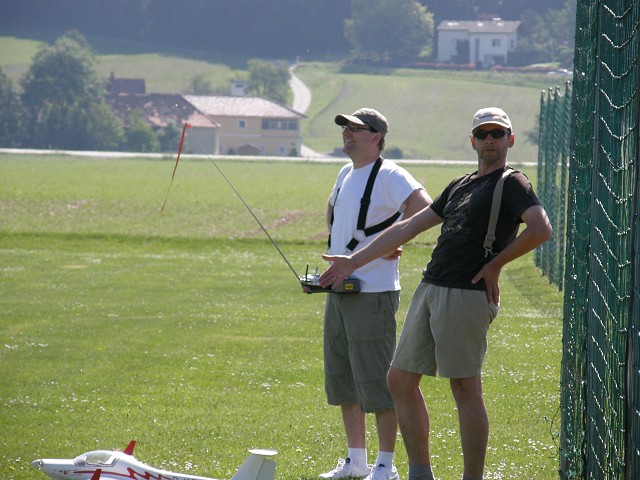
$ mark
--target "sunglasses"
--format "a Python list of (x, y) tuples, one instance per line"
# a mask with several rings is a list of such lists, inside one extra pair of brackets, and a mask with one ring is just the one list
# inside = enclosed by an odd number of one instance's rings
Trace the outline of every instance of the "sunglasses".
[(497, 128), (490, 130), (477, 130), (473, 132), (473, 136), (477, 139), (481, 139), (482, 140), (486, 139), (488, 135), (491, 135), (493, 139), (499, 139), (510, 133), (510, 130), (505, 130)]
[(342, 131), (348, 130), (353, 133), (355, 133), (361, 130), (367, 130), (372, 132), (376, 132), (372, 128), (364, 126), (349, 125), (345, 125), (343, 126), (342, 127)]

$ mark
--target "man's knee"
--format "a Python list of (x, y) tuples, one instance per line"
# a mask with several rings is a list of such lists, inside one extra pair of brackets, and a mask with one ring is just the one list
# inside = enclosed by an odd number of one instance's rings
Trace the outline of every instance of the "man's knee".
[(453, 396), (457, 404), (459, 404), (471, 401), (482, 401), (482, 387), (481, 376), (475, 377), (455, 379), (450, 379), (450, 385)]
[(396, 400), (412, 392), (419, 387), (420, 379), (420, 375), (390, 367), (390, 368), (387, 374), (387, 385), (392, 397)]

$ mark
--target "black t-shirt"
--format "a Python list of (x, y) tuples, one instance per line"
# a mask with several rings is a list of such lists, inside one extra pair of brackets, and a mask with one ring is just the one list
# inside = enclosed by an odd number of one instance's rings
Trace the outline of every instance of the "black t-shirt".
[[(487, 231), (494, 189), (504, 170), (500, 169), (487, 175), (476, 177), (477, 172), (471, 175), (454, 179), (436, 199), (431, 206), (432, 210), (443, 219), (440, 235), (430, 261), (423, 273), (424, 281), (441, 286), (464, 289), (485, 290), (484, 280), (472, 285), (471, 280), (490, 259), (485, 257), (484, 241)], [(493, 247), (493, 253), (497, 254), (516, 238), (522, 213), (530, 207), (540, 204), (526, 175), (518, 171), (513, 171), (505, 180)]]

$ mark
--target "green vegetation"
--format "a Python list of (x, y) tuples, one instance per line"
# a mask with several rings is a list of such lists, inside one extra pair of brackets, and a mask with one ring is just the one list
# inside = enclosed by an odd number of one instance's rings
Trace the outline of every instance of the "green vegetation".
[[(29, 463), (36, 458), (69, 458), (91, 449), (123, 449), (131, 438), (139, 441), (135, 456), (151, 464), (178, 471), (224, 479), (230, 478), (250, 447), (277, 448), (276, 480), (313, 479), (346, 453), (339, 411), (326, 405), (323, 387), (321, 334), (324, 296), (303, 295), (281, 258), (208, 159), (183, 157), (164, 212), (159, 212), (173, 168), (172, 160), (0, 155), (0, 266), (0, 361), (2, 365), (1, 401), (0, 478), (43, 480)], [(503, 310), (491, 329), (484, 387), (492, 423), (486, 479), (556, 478), (561, 325), (561, 296), (536, 270), (530, 255), (508, 266), (502, 274)], [(274, 237), (296, 269), (320, 264), (324, 246), (324, 209), (339, 163), (233, 161), (217, 163)], [(422, 383), (432, 416), (432, 452), (436, 474), (444, 480), (459, 478), (462, 463), (455, 410), (446, 381), (430, 379)], [(402, 262), (403, 294), (398, 318), (401, 324), (412, 291), (429, 256), (436, 233), (428, 233), (406, 246)], [(436, 195), (449, 179), (469, 169), (465, 166), (438, 167), (410, 164), (406, 167)], [(396, 460), (402, 477), (407, 473), (406, 453), (399, 437)], [(375, 428), (368, 426), (370, 457), (377, 451)]]
[(230, 94), (230, 81), (239, 78), (247, 73), (236, 72), (224, 64), (216, 64), (201, 60), (194, 60), (177, 56), (154, 53), (132, 55), (114, 54), (98, 56), (99, 64), (97, 70), (105, 80), (112, 73), (119, 78), (144, 78), (147, 92), (162, 93), (190, 93), (189, 88), (193, 79), (200, 76), (210, 80), (213, 91), (217, 93)]
[[(535, 131), (541, 91), (557, 85), (560, 79), (545, 75), (486, 72), (450, 72), (409, 69), (359, 68), (344, 68), (338, 64), (304, 63), (295, 71), (312, 90), (312, 103), (306, 119), (302, 121), (302, 137), (305, 145), (316, 151), (330, 152), (341, 145), (340, 135), (333, 122), (334, 114), (353, 111), (364, 105), (376, 107), (388, 117), (391, 127), (387, 146), (399, 148), (405, 158), (438, 159), (472, 159), (473, 155), (467, 136), (470, 119), (477, 108), (492, 104), (500, 105), (511, 115), (517, 136), (516, 145), (510, 155), (510, 160), (516, 163), (537, 161), (537, 147), (528, 140), (527, 132)], [(97, 56), (97, 70), (105, 81), (112, 71), (119, 78), (145, 78), (148, 92), (186, 92), (195, 78), (209, 80), (213, 91), (224, 92), (232, 78), (240, 78), (247, 73), (231, 69), (225, 65), (156, 54)], [(16, 81), (11, 72), (20, 71), (31, 59), (11, 57), (15, 63), (0, 65), (8, 76)], [(13, 37), (0, 37), (0, 47), (17, 44)], [(30, 50), (26, 46), (19, 50), (26, 53)]]
[(353, 58), (373, 63), (391, 64), (399, 64), (403, 62), (410, 62), (429, 57), (432, 52), (434, 27), (433, 14), (427, 11), (426, 7), (413, 0), (351, 0), (351, 7), (352, 17), (345, 21), (344, 33), (352, 47), (351, 54)]
[(446, 72), (422, 70), (402, 70), (365, 71), (361, 73), (343, 73), (339, 67), (313, 63), (304, 65), (296, 72), (313, 92), (313, 99), (307, 122), (303, 122), (303, 142), (316, 151), (330, 151), (341, 144), (332, 118), (338, 113), (350, 113), (362, 106), (373, 106), (385, 114), (391, 124), (386, 146), (402, 148), (405, 158), (434, 159), (475, 159), (468, 138), (471, 118), (477, 109), (489, 105), (499, 105), (507, 111), (511, 117), (516, 135), (516, 147), (508, 154), (511, 162), (537, 162), (537, 146), (527, 141), (525, 132), (536, 129), (541, 90), (549, 87), (550, 80), (544, 76), (516, 76), (508, 74), (500, 81), (499, 74), (482, 72)]

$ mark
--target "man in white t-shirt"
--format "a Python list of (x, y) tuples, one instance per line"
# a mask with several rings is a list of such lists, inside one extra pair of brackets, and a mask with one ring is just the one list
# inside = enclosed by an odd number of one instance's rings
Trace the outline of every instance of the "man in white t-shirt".
[[(356, 293), (327, 293), (324, 328), (324, 354), (325, 388), (329, 405), (340, 406), (347, 439), (348, 452), (334, 470), (320, 475), (323, 479), (362, 478), (367, 477), (371, 480), (394, 480), (399, 477), (393, 461), (397, 429), (397, 420), (393, 402), (386, 383), (386, 376), (395, 347), (396, 335), (395, 315), (399, 304), (399, 249), (356, 270), (353, 274), (360, 282), (360, 291)], [(342, 127), (343, 150), (352, 161), (341, 169), (328, 202), (327, 219), (329, 227), (329, 253), (333, 255), (349, 254), (366, 246), (383, 230), (400, 218), (409, 218), (433, 202), (424, 188), (405, 169), (381, 157), (389, 124), (385, 117), (374, 109), (362, 108), (350, 115), (337, 115), (334, 122)], [(379, 443), (379, 453), (373, 468), (368, 467), (365, 439), (365, 413), (375, 413)]]

